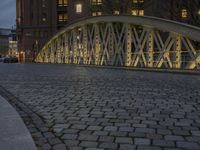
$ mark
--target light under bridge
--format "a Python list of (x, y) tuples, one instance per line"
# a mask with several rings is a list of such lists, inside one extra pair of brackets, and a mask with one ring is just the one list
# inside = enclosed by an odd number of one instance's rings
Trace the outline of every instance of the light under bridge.
[(142, 68), (155, 68), (178, 69), (189, 69), (198, 70), (200, 67), (200, 28), (173, 21), (152, 17), (121, 16), (101, 16), (99, 17), (93, 17), (84, 19), (67, 26), (48, 41), (41, 51), (38, 54), (35, 61), (39, 63), (51, 63), (95, 65), (103, 65), (122, 66)]

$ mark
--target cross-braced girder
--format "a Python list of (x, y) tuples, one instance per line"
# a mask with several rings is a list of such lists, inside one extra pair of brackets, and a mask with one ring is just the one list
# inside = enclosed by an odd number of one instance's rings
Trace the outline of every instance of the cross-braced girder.
[(55, 63), (95, 65), (103, 65), (126, 66), (133, 67), (156, 68), (183, 69), (200, 69), (200, 28), (161, 19), (149, 17), (118, 16), (105, 16), (103, 17), (89, 18), (70, 25), (55, 35), (44, 47), (40, 52), (35, 60), (36, 62), (47, 63)]

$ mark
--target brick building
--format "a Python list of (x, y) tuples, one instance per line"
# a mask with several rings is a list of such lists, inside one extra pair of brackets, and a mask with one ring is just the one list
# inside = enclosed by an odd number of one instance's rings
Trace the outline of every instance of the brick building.
[(63, 27), (72, 22), (78, 19), (87, 17), (92, 16), (96, 16), (112, 14), (116, 15), (125, 14), (141, 16), (145, 15), (150, 16), (154, 16), (163, 18), (170, 19), (192, 24), (199, 26), (200, 24), (199, 19), (200, 21), (200, 4), (199, 0), (134, 0), (16, 0), (17, 14), (16, 25), (17, 23), (17, 31), (18, 45), (19, 51), (24, 52), (27, 61), (32, 61), (36, 54), (42, 47), (47, 40), (51, 37), (59, 30)]

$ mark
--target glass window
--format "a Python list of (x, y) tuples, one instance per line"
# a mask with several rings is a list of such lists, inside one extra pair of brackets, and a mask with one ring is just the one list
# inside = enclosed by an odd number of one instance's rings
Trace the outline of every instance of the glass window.
[(133, 3), (144, 3), (144, 0), (133, 0)]
[(101, 5), (102, 4), (102, 0), (91, 0), (92, 5)]
[(76, 4), (75, 8), (76, 6), (76, 13), (82, 13), (82, 4)]
[(182, 9), (181, 14), (182, 19), (183, 18), (187, 18), (188, 16), (188, 14), (187, 9)]
[(101, 16), (103, 13), (100, 11), (96, 12), (92, 12), (92, 16)]
[(58, 6), (67, 6), (68, 4), (68, 0), (58, 0)]
[(58, 16), (58, 21), (61, 22), (66, 22), (68, 20), (68, 16), (67, 13), (59, 13)]
[(140, 16), (144, 16), (144, 10), (141, 9), (141, 11), (140, 9), (138, 15)]
[(120, 11), (116, 10), (115, 10), (113, 14), (115, 15), (119, 15), (120, 13)]

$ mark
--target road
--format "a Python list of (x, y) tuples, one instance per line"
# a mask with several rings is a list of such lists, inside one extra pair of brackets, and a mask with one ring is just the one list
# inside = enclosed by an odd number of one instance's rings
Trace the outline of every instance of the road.
[(46, 150), (50, 149), (57, 150), (63, 150), (67, 149), (76, 150), (82, 149), (91, 150), (111, 149), (132, 150), (136, 149), (141, 150), (145, 150), (196, 149), (200, 149), (200, 76), (196, 75), (189, 75), (149, 72), (132, 71), (116, 69), (111, 69), (84, 67), (62, 65), (26, 64), (0, 64), (0, 94), (8, 100), (16, 109), (24, 121), (30, 132), (39, 150)]

